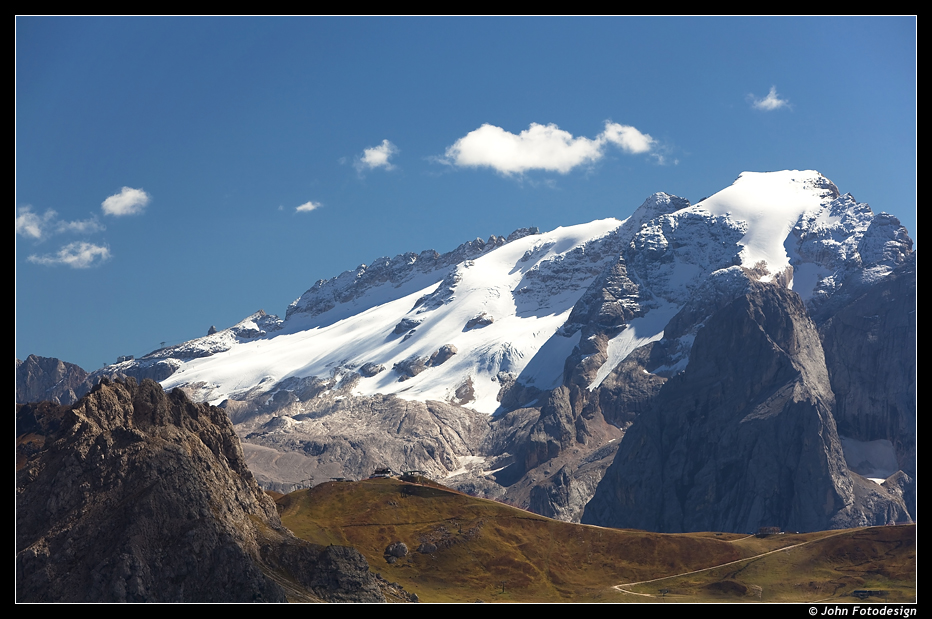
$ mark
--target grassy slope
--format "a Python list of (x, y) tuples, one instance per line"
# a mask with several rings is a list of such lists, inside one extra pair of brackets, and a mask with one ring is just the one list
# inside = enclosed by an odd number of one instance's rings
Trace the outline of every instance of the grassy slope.
[[(466, 496), (439, 486), (413, 485), (394, 480), (371, 480), (349, 483), (327, 483), (279, 498), (283, 522), (298, 536), (319, 544), (350, 544), (361, 550), (374, 570), (430, 602), (512, 601), (516, 602), (659, 601), (659, 589), (667, 589), (666, 601), (855, 601), (847, 596), (854, 589), (886, 589), (889, 602), (915, 600), (915, 527), (894, 527), (773, 536), (762, 539), (734, 534), (664, 534), (593, 527), (555, 521), (491, 501)], [(389, 565), (383, 555), (386, 546), (402, 540), (410, 550), (407, 556)], [(731, 562), (738, 563), (675, 578), (663, 578)], [(421, 543), (432, 543), (438, 548), (428, 554), (416, 552)], [(804, 542), (812, 542), (765, 556), (758, 555)], [(624, 593), (613, 586), (650, 580), (654, 582), (623, 586)]]

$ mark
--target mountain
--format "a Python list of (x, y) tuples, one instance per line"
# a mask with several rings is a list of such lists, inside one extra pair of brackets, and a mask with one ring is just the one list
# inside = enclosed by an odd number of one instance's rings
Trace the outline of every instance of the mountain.
[(626, 220), (607, 219), (542, 233), (533, 227), (469, 242), (446, 254), (428, 251), (380, 259), (314, 285), (289, 306), (284, 319), (259, 311), (236, 325), (98, 372), (149, 378), (225, 409), (242, 437), (250, 467), (264, 486), (288, 489), (332, 477), (361, 477), (379, 466), (422, 470), (461, 490), (511, 501), (557, 519), (610, 523), (649, 504), (660, 520), (631, 515), (640, 527), (687, 531), (712, 525), (740, 531), (753, 526), (814, 527), (906, 520), (915, 516), (915, 255), (907, 232), (894, 216), (873, 211), (814, 170), (741, 174), (732, 185), (697, 203), (663, 193), (652, 195)]
[(697, 334), (689, 365), (662, 387), (650, 410), (633, 424), (587, 509), (583, 521), (622, 528), (637, 528), (673, 532), (692, 530), (755, 532), (764, 522), (778, 523), (781, 528), (808, 531), (861, 526), (909, 520), (904, 503), (891, 499), (883, 488), (848, 471), (832, 413), (834, 400), (819, 336), (798, 295), (778, 286), (754, 284), (749, 291), (712, 315)]
[(66, 405), (74, 403), (90, 389), (87, 379), (89, 374), (79, 366), (56, 359), (29, 355), (24, 362), (16, 358), (15, 369), (15, 401), (20, 403), (48, 401)]
[(150, 379), (138, 384), (131, 378), (125, 382), (101, 381), (92, 392), (70, 407), (47, 402), (23, 405), (17, 409), (16, 551), (16, 598), (22, 602), (279, 602), (288, 600), (384, 601), (377, 582), (364, 558), (352, 548), (315, 546), (298, 539), (282, 526), (274, 502), (259, 489), (248, 469), (231, 423), (221, 409), (191, 402), (179, 389), (168, 395)]

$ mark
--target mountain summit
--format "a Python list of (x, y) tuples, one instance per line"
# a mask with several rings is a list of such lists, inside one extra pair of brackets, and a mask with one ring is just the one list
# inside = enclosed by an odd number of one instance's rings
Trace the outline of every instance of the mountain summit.
[[(505, 498), (559, 519), (611, 522), (626, 500), (633, 511), (664, 496), (657, 518), (636, 517), (636, 526), (683, 530), (705, 527), (792, 526), (813, 528), (906, 519), (915, 511), (915, 282), (915, 256), (909, 236), (895, 217), (873, 211), (814, 170), (741, 174), (732, 185), (696, 204), (661, 192), (650, 197), (626, 220), (607, 219), (541, 233), (533, 227), (469, 242), (446, 254), (428, 251), (380, 259), (314, 285), (289, 306), (284, 320), (260, 311), (232, 327), (104, 370), (160, 380), (165, 388), (182, 387), (192, 398), (224, 406), (246, 443), (250, 465), (264, 484), (275, 485), (316, 475), (359, 476), (378, 466), (424, 470), (470, 492)], [(798, 403), (807, 401), (816, 421), (765, 451), (751, 446), (796, 425)], [(832, 496), (815, 515), (797, 505), (821, 487)], [(730, 466), (747, 469), (749, 458), (763, 473), (739, 478), (720, 473), (725, 454)], [(762, 403), (792, 391), (791, 405)], [(649, 462), (639, 457), (633, 438), (651, 452)], [(675, 458), (686, 452), (696, 455), (687, 468)], [(682, 493), (707, 493), (699, 504)], [(856, 316), (869, 303), (875, 318)], [(636, 499), (632, 485), (640, 483), (646, 495)], [(809, 430), (822, 438), (813, 448)], [(800, 441), (819, 452), (799, 451)]]
[(369, 571), (365, 560), (354, 548), (312, 545), (297, 538), (282, 526), (274, 502), (260, 490), (245, 463), (238, 439), (225, 412), (205, 404), (194, 404), (180, 390), (167, 395), (156, 383), (146, 380), (139, 384), (131, 378), (124, 382), (101, 380), (93, 390), (72, 406), (59, 406), (47, 401), (17, 407), (16, 566), (16, 597), (19, 602), (170, 602), (341, 601), (385, 601), (376, 578)]

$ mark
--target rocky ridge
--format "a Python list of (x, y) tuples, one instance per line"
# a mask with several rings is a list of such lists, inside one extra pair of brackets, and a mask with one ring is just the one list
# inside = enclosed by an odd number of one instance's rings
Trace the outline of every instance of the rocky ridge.
[(237, 435), (223, 410), (192, 402), (179, 390), (166, 395), (154, 381), (104, 381), (70, 408), (47, 402), (24, 405), (17, 410), (16, 565), (16, 596), (18, 601), (91, 602), (279, 602), (287, 600), (383, 601), (378, 584), (361, 555), (352, 548), (314, 546), (297, 539), (282, 526), (273, 501), (261, 491), (247, 468)]

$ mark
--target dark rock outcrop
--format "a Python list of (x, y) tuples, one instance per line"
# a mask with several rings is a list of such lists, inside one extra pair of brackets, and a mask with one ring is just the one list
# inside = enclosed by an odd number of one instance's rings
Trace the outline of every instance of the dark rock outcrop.
[(900, 469), (913, 478), (916, 474), (916, 419), (917, 399), (915, 346), (917, 335), (916, 259), (913, 253), (911, 259), (875, 285), (866, 288), (820, 326), (827, 367), (836, 400), (835, 416), (839, 434), (862, 441), (888, 440), (894, 445)]
[(371, 377), (376, 375), (385, 370), (384, 365), (367, 362), (360, 367), (359, 370), (360, 375), (367, 377)]
[(417, 327), (421, 321), (412, 319), (405, 318), (400, 321), (395, 327), (392, 334), (398, 335), (406, 333)]
[(380, 601), (379, 586), (356, 550), (341, 549), (342, 564), (333, 560), (334, 551), (302, 542), (281, 526), (273, 501), (260, 490), (247, 467), (231, 423), (220, 408), (191, 402), (180, 389), (166, 395), (154, 381), (103, 382), (71, 408), (47, 403), (23, 405), (17, 412), (16, 565), (16, 596), (18, 601), (93, 602), (217, 602), (286, 601), (286, 595), (300, 599)]
[(467, 321), (463, 331), (468, 331), (474, 328), (479, 328), (487, 326), (493, 323), (494, 319), (486, 314), (484, 311), (478, 315)]
[(401, 381), (407, 380), (416, 376), (428, 368), (427, 362), (427, 358), (414, 356), (393, 364), (393, 370), (397, 373), (401, 375), (398, 380)]
[(714, 314), (697, 334), (686, 371), (665, 382), (649, 411), (642, 414), (627, 432), (616, 457), (586, 509), (582, 522), (668, 532), (708, 530), (723, 531), (752, 531), (763, 525), (795, 530), (813, 530), (884, 523), (907, 518), (902, 499), (846, 470), (832, 412), (834, 401), (818, 335), (799, 296), (775, 284), (754, 284), (749, 292)]
[(430, 367), (438, 366), (444, 363), (458, 352), (457, 348), (451, 344), (447, 344), (442, 346), (429, 357), (427, 364)]
[(407, 556), (409, 552), (407, 545), (399, 541), (397, 541), (390, 544), (385, 548), (384, 553), (385, 557), (401, 558)]

